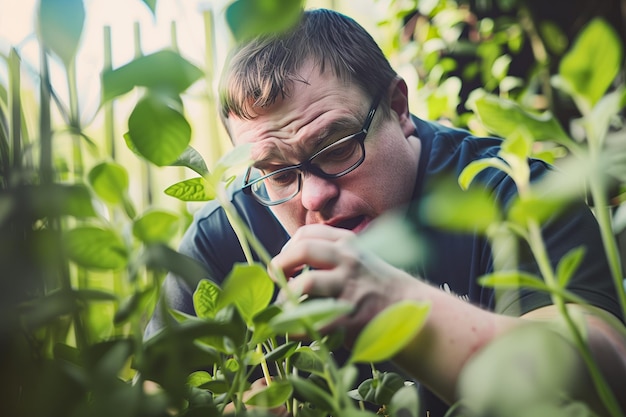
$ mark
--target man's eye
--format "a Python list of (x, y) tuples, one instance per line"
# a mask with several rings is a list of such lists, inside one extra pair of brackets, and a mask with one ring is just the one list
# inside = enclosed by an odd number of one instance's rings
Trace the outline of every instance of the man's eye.
[(277, 187), (289, 185), (293, 183), (297, 180), (297, 173), (294, 171), (285, 171), (287, 172), (282, 172), (272, 175), (266, 179), (267, 183), (271, 186)]
[(355, 140), (349, 140), (344, 143), (334, 146), (319, 156), (325, 161), (334, 162), (339, 162), (349, 158), (354, 154), (357, 144)]

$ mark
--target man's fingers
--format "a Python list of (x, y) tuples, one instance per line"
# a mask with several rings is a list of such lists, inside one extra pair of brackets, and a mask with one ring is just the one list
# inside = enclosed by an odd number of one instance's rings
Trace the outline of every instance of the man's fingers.
[(292, 277), (306, 266), (317, 269), (327, 269), (334, 268), (338, 263), (337, 247), (331, 242), (315, 239), (295, 241), (289, 245), (289, 249), (283, 249), (283, 251), (273, 258), (271, 268), (272, 272), (277, 268), (283, 271), (286, 277)]

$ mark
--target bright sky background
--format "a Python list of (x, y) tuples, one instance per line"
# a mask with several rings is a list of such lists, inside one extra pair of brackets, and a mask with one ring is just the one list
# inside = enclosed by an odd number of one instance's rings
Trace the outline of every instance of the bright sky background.
[[(224, 56), (226, 43), (224, 37), (229, 36), (224, 25), (222, 12), (227, 1), (221, 0), (157, 0), (156, 20), (147, 6), (140, 0), (85, 0), (86, 18), (77, 61), (78, 82), (84, 110), (96, 110), (99, 99), (99, 78), (103, 63), (104, 27), (109, 25), (112, 34), (113, 66), (117, 67), (131, 61), (134, 55), (134, 26), (137, 21), (140, 27), (142, 49), (145, 54), (170, 46), (171, 40), (171, 22), (176, 22), (178, 43), (183, 56), (201, 68), (204, 68), (204, 33), (202, 10), (212, 9), (216, 15), (216, 22), (221, 31), (216, 42), (219, 56)], [(34, 31), (34, 22), (37, 4), (37, 0), (0, 0), (0, 52), (7, 55), (11, 46), (16, 47), (28, 67), (38, 68), (39, 48)], [(61, 69), (55, 67), (56, 62), (51, 61), (52, 77), (60, 76)], [(4, 68), (0, 68), (1, 81), (6, 81)], [(53, 86), (64, 88), (65, 82), (53, 82)]]
[[(141, 41), (143, 52), (148, 53), (170, 46), (171, 22), (176, 22), (178, 43), (183, 56), (201, 68), (204, 68), (204, 28), (202, 11), (208, 9), (213, 11), (218, 32), (216, 42), (218, 62), (224, 59), (226, 52), (228, 32), (224, 21), (223, 10), (230, 0), (157, 0), (156, 19), (142, 0), (83, 0), (87, 11), (78, 57), (78, 74), (81, 98), (84, 110), (95, 110), (98, 104), (99, 78), (103, 62), (103, 28), (108, 25), (112, 31), (113, 66), (117, 67), (131, 61), (134, 55), (133, 39), (134, 23), (139, 22), (141, 29)], [(28, 67), (38, 68), (39, 50), (34, 31), (34, 23), (37, 0), (0, 0), (0, 53), (7, 55), (12, 45), (16, 47)], [(355, 0), (339, 1), (335, 0), (334, 4), (345, 4), (349, 10), (345, 12), (367, 27), (377, 18), (373, 0)], [(306, 6), (331, 6), (333, 0), (308, 0)], [(6, 82), (5, 65), (0, 65), (0, 82)], [(51, 62), (52, 77), (61, 76), (55, 73), (61, 71), (60, 67), (55, 69), (55, 62)], [(64, 88), (62, 83), (52, 83)]]

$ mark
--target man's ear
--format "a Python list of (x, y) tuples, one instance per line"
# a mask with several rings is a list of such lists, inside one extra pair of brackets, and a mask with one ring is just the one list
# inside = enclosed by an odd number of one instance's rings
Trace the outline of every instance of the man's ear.
[(415, 127), (411, 119), (408, 104), (408, 88), (406, 82), (400, 77), (396, 76), (390, 85), (389, 89), (390, 105), (390, 109), (397, 114), (400, 125), (403, 132), (407, 137), (413, 134), (415, 130)]

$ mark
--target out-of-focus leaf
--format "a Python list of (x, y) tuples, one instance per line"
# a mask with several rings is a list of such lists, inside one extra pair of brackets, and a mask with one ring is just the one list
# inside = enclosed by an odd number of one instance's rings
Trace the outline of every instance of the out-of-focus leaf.
[(501, 219), (500, 210), (494, 198), (483, 187), (472, 187), (464, 192), (457, 184), (451, 181), (442, 181), (423, 197), (419, 210), (421, 219), (432, 226), (455, 231), (485, 233), (494, 223), (498, 223)]
[(582, 261), (586, 250), (584, 246), (583, 246), (570, 250), (560, 261), (557, 267), (557, 271), (556, 272), (558, 280), (559, 285), (561, 288), (565, 288), (578, 267)]
[(128, 121), (128, 135), (136, 150), (147, 160), (158, 166), (164, 166), (172, 164), (185, 151), (191, 139), (191, 127), (179, 108), (178, 104), (165, 94), (148, 94), (139, 101), (133, 110)]
[(178, 252), (161, 243), (153, 243), (146, 246), (142, 255), (141, 260), (150, 268), (172, 272), (184, 280), (191, 288), (195, 288), (202, 279), (208, 278), (208, 272), (202, 264), (194, 259)]
[(595, 18), (584, 28), (574, 43), (572, 48), (562, 59), (559, 66), (559, 75), (563, 86), (571, 95), (583, 98), (588, 104), (589, 108), (593, 107), (605, 93), (622, 67), (623, 48), (616, 32), (607, 22), (600, 18)]
[(91, 186), (99, 197), (106, 202), (110, 204), (118, 204), (122, 202), (127, 192), (129, 183), (128, 174), (125, 168), (120, 164), (113, 162), (104, 162), (97, 165), (91, 169), (88, 175), (88, 179)]
[(392, 305), (381, 312), (361, 331), (355, 342), (350, 359), (351, 363), (364, 362), (380, 362), (391, 358), (411, 341), (424, 325), (430, 309), (430, 304), (406, 300)]
[[(547, 404), (555, 406), (565, 407), (570, 400), (563, 398), (563, 389), (570, 389), (577, 381), (573, 371), (579, 358), (576, 347), (557, 332), (541, 323), (533, 323), (513, 329), (486, 346), (470, 361), (461, 374), (459, 385), (460, 401), (471, 415), (488, 415), (501, 416), (520, 415), (520, 410)], [(554, 415), (551, 413), (524, 413), (523, 416), (542, 415)]]
[(170, 94), (179, 94), (184, 91), (203, 76), (203, 72), (180, 55), (172, 50), (162, 50), (149, 55), (142, 56), (117, 69), (104, 71), (102, 75), (102, 102), (106, 102), (114, 98), (129, 92), (135, 87), (139, 86), (162, 90)]
[(482, 276), (478, 279), (478, 283), (482, 286), (501, 288), (511, 288), (515, 289), (522, 288), (530, 288), (542, 291), (549, 291), (548, 287), (543, 280), (533, 275), (519, 271), (502, 271)]
[(343, 315), (352, 311), (353, 305), (344, 301), (328, 298), (322, 298), (305, 301), (293, 307), (287, 308), (283, 311), (272, 318), (269, 323), (276, 333), (283, 333), (299, 335), (303, 335), (307, 334), (308, 325), (314, 329), (318, 330)]
[(169, 165), (176, 166), (183, 166), (191, 169), (197, 173), (202, 176), (209, 174), (209, 171), (203, 158), (199, 152), (189, 145), (182, 154), (172, 163)]
[(145, 243), (152, 243), (161, 242), (166, 243), (171, 240), (178, 230), (179, 224), (179, 217), (173, 213), (160, 210), (150, 210), (138, 219), (133, 222), (133, 235)]
[(586, 125), (588, 128), (588, 140), (592, 143), (602, 144), (605, 140), (612, 121), (616, 115), (623, 109), (625, 105), (622, 101), (626, 93), (626, 89), (623, 85), (615, 90), (601, 97), (593, 108), (590, 114)]
[(34, 219), (38, 219), (47, 217), (70, 216), (81, 218), (95, 217), (96, 213), (93, 207), (91, 194), (85, 185), (77, 184), (70, 185), (60, 184), (51, 184), (46, 186), (40, 185), (25, 185), (14, 191), (0, 196), (0, 201), (5, 200), (6, 209), (13, 215), (22, 216), (30, 216)]
[(126, 266), (128, 259), (128, 251), (121, 237), (115, 231), (108, 229), (104, 229), (92, 226), (83, 226), (68, 231), (63, 237), (64, 247), (69, 258), (82, 267), (93, 269), (105, 269), (118, 270)]
[(242, 42), (257, 36), (272, 33), (281, 32), (290, 28), (296, 23), (301, 13), (303, 6), (303, 0), (236, 0), (230, 4), (226, 10), (226, 19), (229, 27), (234, 37), (238, 42)]
[(540, 115), (526, 111), (513, 101), (501, 98), (491, 95), (483, 95), (473, 102), (475, 112), (488, 130), (497, 135), (506, 138), (515, 134), (520, 134), (520, 130), (523, 129), (523, 134), (533, 141), (551, 141), (567, 146), (573, 143), (553, 115), (547, 112)]
[(267, 272), (266, 269), (257, 264), (252, 265), (240, 264), (235, 264), (233, 268), (224, 281), (221, 295), (218, 300), (219, 308), (229, 304), (235, 304), (246, 321), (251, 324), (255, 315), (265, 309), (269, 304), (272, 298), (274, 290), (274, 284)]
[(156, 12), (157, 0), (142, 0), (145, 5), (149, 8), (153, 15), (154, 17), (156, 14)]
[(510, 206), (507, 215), (507, 219), (520, 225), (526, 226), (530, 220), (535, 221), (541, 224), (557, 215), (565, 209), (568, 204), (568, 200), (557, 195), (553, 197), (542, 195), (532, 195), (522, 199), (516, 196)]
[(386, 214), (378, 217), (366, 230), (359, 234), (357, 239), (353, 242), (358, 248), (373, 253), (385, 261), (399, 268), (406, 269), (414, 269), (423, 259), (426, 248), (424, 243), (415, 229), (405, 217), (394, 214)]
[(134, 292), (131, 296), (124, 300), (122, 302), (119, 308), (115, 313), (114, 318), (114, 323), (118, 325), (122, 324), (129, 320), (135, 313), (145, 311), (145, 307), (151, 297), (154, 297), (155, 287), (151, 287), (141, 291)]
[(294, 352), (298, 349), (299, 342), (294, 341), (290, 341), (279, 346), (273, 350), (268, 353), (265, 357), (265, 361), (271, 362), (280, 361), (286, 358), (291, 357)]
[(60, 317), (68, 315), (78, 311), (80, 307), (73, 291), (63, 291), (59, 290), (50, 293), (44, 297), (39, 298), (34, 301), (26, 303), (20, 306), (20, 313), (25, 327), (29, 329), (36, 329), (58, 319)]
[(43, 44), (60, 58), (66, 67), (69, 67), (78, 49), (85, 19), (85, 8), (82, 0), (40, 0), (37, 18), (37, 23), (38, 35)]
[(169, 195), (183, 201), (208, 201), (213, 199), (217, 196), (210, 194), (211, 189), (207, 187), (206, 181), (201, 177), (196, 177), (179, 182), (168, 187), (164, 192)]
[(319, 386), (314, 382), (310, 380), (295, 376), (296, 377), (288, 377), (294, 389), (294, 397), (312, 404), (318, 409), (326, 411), (333, 411), (335, 408), (333, 399), (330, 393)]
[(292, 363), (294, 367), (302, 371), (322, 375), (326, 366), (324, 360), (318, 351), (315, 351), (308, 346), (301, 346), (292, 354)]
[(289, 381), (283, 380), (277, 380), (265, 388), (257, 392), (245, 402), (247, 405), (265, 408), (273, 408), (281, 405), (288, 401), (293, 390)]
[(476, 176), (486, 168), (496, 168), (508, 174), (511, 174), (511, 167), (499, 158), (493, 157), (491, 158), (486, 158), (473, 161), (464, 168), (458, 178), (458, 182), (463, 190), (467, 190)]
[(420, 408), (420, 402), (418, 392), (415, 386), (404, 386), (397, 391), (392, 397), (388, 407), (390, 415), (409, 417), (418, 417)]

